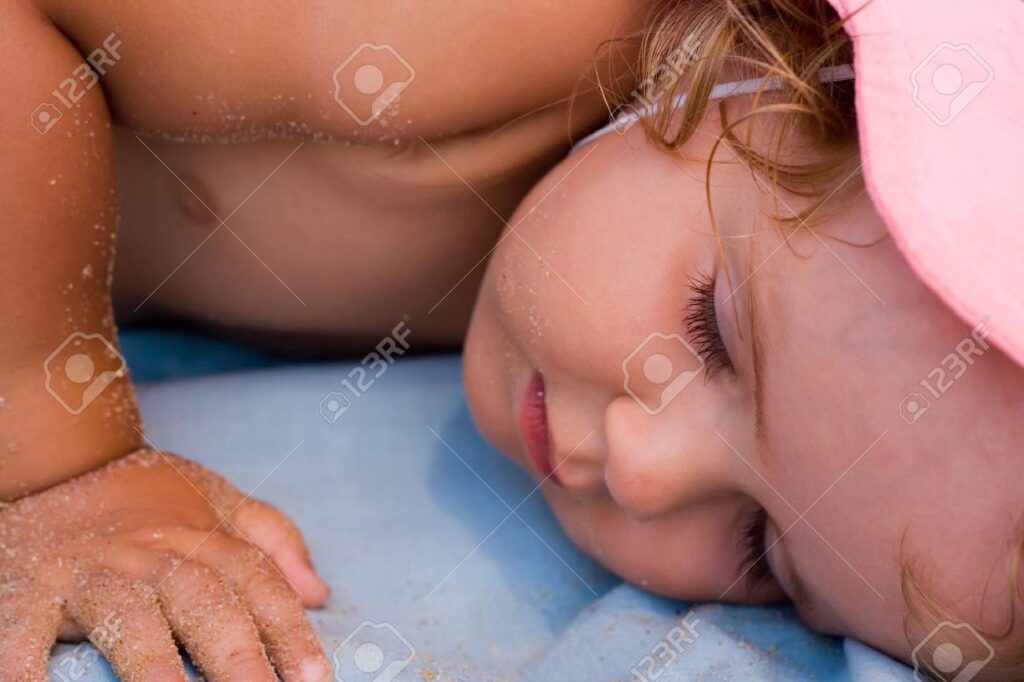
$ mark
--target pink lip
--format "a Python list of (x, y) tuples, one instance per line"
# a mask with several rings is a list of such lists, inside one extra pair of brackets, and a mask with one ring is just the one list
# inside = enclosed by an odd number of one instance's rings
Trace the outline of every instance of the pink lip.
[(542, 477), (559, 483), (552, 467), (545, 395), (545, 386), (543, 376), (535, 370), (522, 396), (519, 414), (519, 424), (529, 458)]

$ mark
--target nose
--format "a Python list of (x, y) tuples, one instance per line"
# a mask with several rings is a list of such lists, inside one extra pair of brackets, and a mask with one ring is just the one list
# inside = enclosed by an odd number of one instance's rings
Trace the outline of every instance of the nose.
[(611, 497), (634, 520), (650, 520), (685, 506), (711, 500), (729, 490), (726, 461), (723, 455), (725, 444), (716, 436), (710, 412), (697, 395), (689, 396), (670, 409), (654, 415), (644, 408), (633, 396), (621, 395), (612, 400), (605, 410), (605, 429), (608, 451), (605, 473), (605, 482)]

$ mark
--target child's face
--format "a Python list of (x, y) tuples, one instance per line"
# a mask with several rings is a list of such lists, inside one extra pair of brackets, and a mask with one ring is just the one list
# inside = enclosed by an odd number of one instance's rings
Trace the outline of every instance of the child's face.
[[(886, 234), (883, 224), (864, 194), (832, 200), (814, 234), (799, 228), (785, 245), (780, 230), (762, 215), (771, 202), (740, 163), (716, 164), (711, 195), (726, 257), (718, 256), (706, 206), (703, 153), (690, 162), (656, 151), (637, 129), (577, 151), (534, 189), (517, 212), (491, 260), (467, 342), (465, 380), (474, 416), (486, 437), (539, 478), (556, 469), (543, 490), (567, 532), (583, 549), (628, 580), (669, 596), (692, 600), (770, 601), (789, 595), (808, 624), (822, 631), (853, 636), (905, 659), (926, 630), (904, 637), (905, 608), (900, 582), (901, 547), (933, 595), (964, 620), (998, 629), (1006, 615), (1004, 556), (1016, 530), (1024, 458), (1011, 456), (1011, 443), (1024, 441), (1024, 422), (1012, 410), (1024, 389), (1019, 370), (961, 323), (915, 278), (890, 238), (864, 249), (839, 242), (870, 243)], [(692, 294), (688, 279), (715, 276), (714, 313), (732, 367), (692, 381), (673, 397), (673, 378), (696, 363), (673, 333), (695, 342), (683, 319)], [(757, 556), (764, 541), (772, 577), (751, 588), (744, 573), (744, 533), (761, 508), (768, 513), (764, 536), (753, 539)], [(538, 371), (543, 378), (544, 402), (532, 402)], [(545, 463), (544, 409), (550, 449)], [(659, 385), (638, 378), (645, 370)], [(669, 338), (644, 342), (654, 332)], [(989, 588), (982, 619), (982, 591)]]

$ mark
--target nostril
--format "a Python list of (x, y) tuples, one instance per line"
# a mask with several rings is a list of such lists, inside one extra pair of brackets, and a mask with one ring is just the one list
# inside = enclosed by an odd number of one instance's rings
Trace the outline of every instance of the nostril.
[(604, 464), (595, 462), (578, 462), (571, 466), (561, 468), (557, 471), (560, 487), (565, 490), (571, 495), (582, 498), (606, 494)]

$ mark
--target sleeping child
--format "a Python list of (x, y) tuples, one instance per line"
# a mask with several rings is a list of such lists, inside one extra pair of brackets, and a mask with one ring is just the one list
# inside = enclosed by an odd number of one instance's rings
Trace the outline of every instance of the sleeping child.
[[(179, 643), (209, 680), (330, 680), (332, 671), (303, 610), (328, 598), (297, 529), (281, 511), (246, 495), (184, 454), (163, 453), (147, 440), (115, 342), (117, 321), (169, 320), (290, 352), (323, 355), (366, 348), (405, 320), (417, 350), (463, 346), (465, 387), (474, 420), (487, 439), (533, 474), (569, 538), (630, 583), (681, 600), (792, 604), (809, 628), (859, 639), (942, 679), (1019, 679), (1024, 675), (1019, 566), (1024, 540), (1019, 482), (1023, 478), (1024, 322), (1013, 189), (1018, 93), (991, 74), (1011, 80), (1008, 40), (1022, 28), (1019, 2), (973, 7), (807, 0), (610, 0), (443, 6), (436, 2), (258, 6), (9, 0), (0, 7), (0, 34), (8, 52), (0, 114), (2, 370), (0, 430), (0, 680), (43, 680), (52, 643), (90, 638), (124, 680), (185, 680)], [(971, 48), (961, 36), (988, 37)]]

